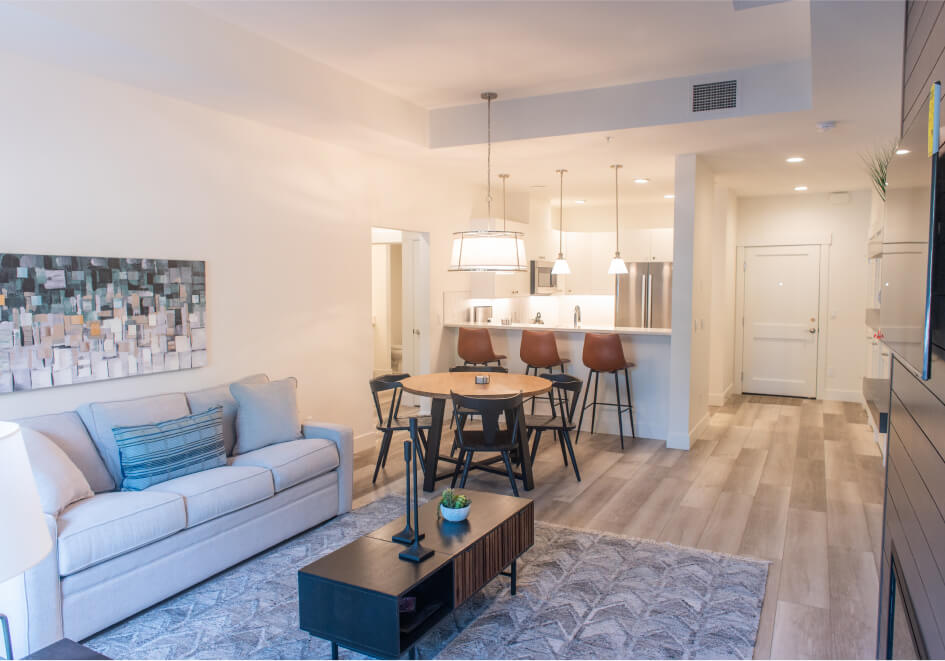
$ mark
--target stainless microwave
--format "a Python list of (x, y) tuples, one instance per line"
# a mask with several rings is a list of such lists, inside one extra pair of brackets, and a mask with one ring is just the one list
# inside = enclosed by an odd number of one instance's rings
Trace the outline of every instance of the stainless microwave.
[(558, 276), (552, 273), (553, 262), (545, 261), (531, 260), (530, 265), (530, 293), (533, 295), (550, 295), (559, 292)]

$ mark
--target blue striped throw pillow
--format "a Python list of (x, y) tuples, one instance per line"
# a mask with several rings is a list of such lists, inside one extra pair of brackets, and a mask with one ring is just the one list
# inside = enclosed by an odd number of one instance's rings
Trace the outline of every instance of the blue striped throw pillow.
[(223, 416), (222, 406), (217, 406), (206, 411), (176, 419), (152, 424), (118, 427), (111, 429), (118, 448), (123, 478), (120, 489), (137, 491), (168, 480), (212, 468), (226, 465), (222, 426)]

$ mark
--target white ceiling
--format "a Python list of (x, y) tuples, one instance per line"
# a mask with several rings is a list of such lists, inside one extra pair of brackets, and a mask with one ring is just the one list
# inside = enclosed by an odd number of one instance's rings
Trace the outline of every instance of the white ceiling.
[[(557, 199), (557, 168), (567, 168), (566, 197), (607, 205), (613, 196), (610, 162), (624, 163), (622, 198), (629, 202), (659, 201), (673, 190), (675, 153), (702, 153), (724, 183), (743, 195), (790, 193), (795, 185), (806, 184), (811, 192), (866, 188), (869, 184), (861, 166), (860, 153), (897, 136), (901, 71), (902, 0), (833, 2), (797, 0), (735, 10), (731, 1), (595, 2), (283, 2), (278, 0), (265, 2), (205, 2), (198, 5), (208, 12), (426, 108), (476, 103), (481, 90), (496, 90), (503, 99), (700, 74), (809, 58), (812, 64), (812, 107), (806, 111), (504, 142), (494, 145), (494, 172), (509, 171), (512, 191), (543, 191)], [(407, 149), (402, 156), (436, 163), (474, 181), (485, 177), (485, 145), (473, 145), (432, 151)], [(837, 120), (836, 130), (818, 134), (817, 121)], [(800, 165), (787, 165), (784, 158), (798, 153), (808, 159)], [(634, 175), (650, 178), (648, 185), (632, 185)]]
[[(545, 190), (549, 198), (557, 198), (556, 168), (567, 168), (567, 197), (608, 205), (613, 196), (610, 162), (624, 163), (622, 200), (658, 201), (673, 189), (675, 154), (701, 153), (715, 170), (719, 181), (743, 195), (790, 193), (794, 185), (807, 184), (812, 192), (868, 188), (859, 153), (897, 137), (902, 69), (903, 0), (792, 1), (734, 11), (730, 0), (695, 2), (408, 2), (364, 3), (285, 2), (277, 1), (228, 3), (0, 3), (0, 48), (172, 96), (320, 139), (349, 140), (355, 148), (433, 167), (472, 182), (484, 181), (485, 145), (428, 149), (422, 139), (428, 113), (416, 105), (473, 104), (484, 87), (508, 97), (719, 71), (803, 59), (811, 61), (810, 110), (495, 143), (493, 172), (509, 171), (512, 192)], [(815, 123), (835, 119), (838, 128), (818, 134)], [(796, 153), (808, 159), (793, 167), (783, 160)], [(650, 185), (632, 185), (632, 176), (650, 177)], [(404, 101), (377, 90), (377, 85), (395, 91)], [(352, 100), (361, 113), (348, 118)], [(407, 140), (395, 135), (406, 125)]]
[(428, 109), (476, 102), (482, 90), (497, 91), (503, 99), (701, 74), (805, 58), (810, 54), (810, 9), (807, 0), (798, 0), (736, 11), (731, 1), (687, 1), (609, 2), (587, 1), (553, 2), (300, 2), (271, 0), (199, 3), (207, 11)]

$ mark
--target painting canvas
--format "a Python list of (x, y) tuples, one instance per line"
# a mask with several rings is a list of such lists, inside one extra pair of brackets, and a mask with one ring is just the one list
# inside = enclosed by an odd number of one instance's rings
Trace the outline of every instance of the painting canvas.
[(0, 393), (38, 389), (128, 376), (200, 367), (207, 364), (206, 296), (205, 261), (60, 256), (0, 253)]

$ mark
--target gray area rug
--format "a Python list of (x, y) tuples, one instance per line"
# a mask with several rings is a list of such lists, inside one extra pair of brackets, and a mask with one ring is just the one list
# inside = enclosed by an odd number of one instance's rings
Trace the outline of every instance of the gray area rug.
[[(709, 552), (536, 522), (536, 544), (519, 560), (518, 595), (511, 597), (506, 577), (498, 577), (421, 639), (417, 649), (422, 658), (464, 659), (583, 658), (751, 658), (765, 590), (768, 563)], [(342, 516), (287, 541), (88, 639), (84, 644), (112, 658), (147, 659), (309, 659), (330, 657), (330, 644), (298, 629), (297, 570), (306, 564), (383, 525), (402, 513), (403, 502), (391, 496)], [(342, 647), (341, 658), (365, 658)]]

